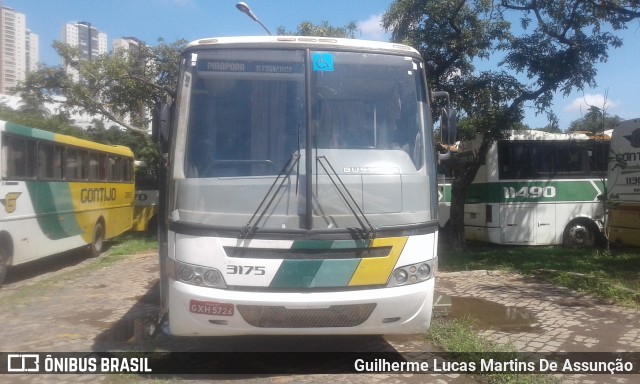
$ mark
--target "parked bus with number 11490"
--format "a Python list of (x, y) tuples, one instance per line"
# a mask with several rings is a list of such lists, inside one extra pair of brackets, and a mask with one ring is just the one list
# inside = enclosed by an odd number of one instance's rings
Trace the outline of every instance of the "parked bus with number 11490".
[[(589, 247), (602, 237), (604, 221), (604, 205), (600, 197), (604, 192), (610, 137), (606, 134), (591, 135), (583, 132), (567, 133), (550, 133), (532, 130), (511, 131), (508, 137), (493, 144), (483, 160), (474, 180), (466, 191), (464, 226), (466, 239), (499, 244), (526, 245), (561, 245)], [(446, 162), (440, 165), (442, 172), (439, 187), (440, 225), (446, 228), (448, 222), (451, 197), (451, 184), (443, 177), (446, 171)], [(462, 162), (475, 156), (479, 146), (479, 140), (459, 142), (453, 156)]]

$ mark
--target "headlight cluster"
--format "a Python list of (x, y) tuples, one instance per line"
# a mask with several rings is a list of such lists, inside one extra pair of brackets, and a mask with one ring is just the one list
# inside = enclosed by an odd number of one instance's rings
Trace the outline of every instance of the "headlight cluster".
[(433, 277), (433, 266), (434, 260), (427, 261), (400, 267), (395, 269), (392, 274), (387, 287), (403, 286), (418, 283), (427, 280)]
[(168, 259), (170, 262), (169, 269), (172, 273), (172, 277), (176, 280), (190, 285), (220, 288), (226, 289), (227, 286), (220, 271), (214, 268), (204, 267), (180, 262)]

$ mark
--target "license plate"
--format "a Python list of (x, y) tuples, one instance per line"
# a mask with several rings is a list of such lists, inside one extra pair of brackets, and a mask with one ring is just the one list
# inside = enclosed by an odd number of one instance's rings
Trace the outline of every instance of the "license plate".
[(223, 316), (234, 316), (234, 305), (230, 303), (221, 303), (205, 301), (194, 300), (190, 300), (190, 312), (198, 314), (212, 315)]

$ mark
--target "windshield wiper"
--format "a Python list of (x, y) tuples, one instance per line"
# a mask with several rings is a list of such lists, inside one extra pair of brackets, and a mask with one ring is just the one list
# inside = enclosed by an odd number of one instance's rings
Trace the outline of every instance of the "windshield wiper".
[[(241, 230), (240, 237), (245, 238), (254, 233), (258, 227), (259, 222), (263, 218), (278, 194), (278, 193), (284, 184), (286, 180), (291, 174), (294, 168), (300, 160), (300, 153), (294, 153), (283, 167), (260, 203), (252, 216), (245, 226)], [(260, 211), (259, 217), (256, 217)], [(297, 181), (296, 183), (296, 189), (297, 187)]]
[(332, 183), (347, 206), (360, 225), (365, 238), (372, 239), (376, 237), (376, 230), (367, 218), (362, 209), (346, 187), (344, 183), (329, 161), (325, 156), (316, 156), (317, 161), (322, 167)]

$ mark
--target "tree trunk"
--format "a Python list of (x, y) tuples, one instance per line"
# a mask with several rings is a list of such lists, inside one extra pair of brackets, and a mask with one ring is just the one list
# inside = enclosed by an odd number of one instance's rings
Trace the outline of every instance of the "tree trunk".
[(456, 162), (455, 171), (455, 177), (452, 183), (451, 200), (448, 239), (448, 243), (452, 251), (464, 251), (466, 247), (465, 229), (464, 220), (466, 193), (467, 190), (475, 178), (477, 172), (482, 162), (481, 160), (486, 158), (487, 152), (495, 140), (484, 135), (480, 147), (470, 160)]

